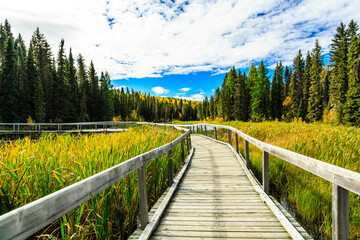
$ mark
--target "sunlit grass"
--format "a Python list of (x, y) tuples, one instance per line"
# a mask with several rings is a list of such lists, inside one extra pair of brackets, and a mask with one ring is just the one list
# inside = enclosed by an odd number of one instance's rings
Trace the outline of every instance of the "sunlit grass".
[[(140, 154), (161, 146), (174, 140), (181, 135), (181, 132), (167, 128), (154, 128), (147, 126), (130, 128), (128, 132), (113, 134), (74, 135), (44, 135), (37, 140), (26, 138), (0, 144), (0, 174), (1, 178), (0, 193), (0, 215), (40, 198), (127, 160)], [(79, 208), (75, 209), (51, 225), (45, 230), (38, 232), (37, 236), (68, 239), (83, 238), (107, 239), (118, 237), (125, 239), (135, 229), (138, 210), (137, 184), (136, 171), (127, 177), (93, 197)], [(167, 166), (167, 153), (146, 166), (148, 196), (150, 204), (155, 202), (166, 188), (168, 175)], [(174, 168), (176, 172), (182, 165), (180, 145), (173, 150)]]

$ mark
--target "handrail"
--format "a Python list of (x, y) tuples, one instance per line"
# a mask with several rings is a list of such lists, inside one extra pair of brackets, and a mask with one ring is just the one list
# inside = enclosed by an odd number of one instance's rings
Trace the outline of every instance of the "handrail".
[(0, 216), (0, 239), (23, 239), (30, 236), (52, 222), (78, 206), (98, 193), (109, 187), (136, 170), (137, 170), (139, 190), (140, 217), (142, 220), (142, 226), (148, 222), (147, 209), (146, 182), (145, 171), (145, 165), (150, 162), (173, 149), (190, 136), (190, 130), (181, 128), (174, 126), (176, 128), (185, 131), (180, 137), (173, 141), (155, 149), (142, 154), (76, 183), (14, 210)]
[(201, 123), (190, 126), (190, 131), (201, 129), (201, 135), (203, 132), (203, 125), (206, 130), (206, 126), (214, 128), (215, 138), (217, 138), (216, 129), (228, 129), (228, 141), (231, 146), (231, 132), (235, 132), (236, 149), (239, 154), (237, 136), (239, 136), (245, 140), (245, 153), (246, 165), (249, 169), (249, 151), (248, 144), (249, 142), (263, 151), (263, 188), (266, 193), (269, 193), (269, 154), (273, 155), (294, 165), (326, 180), (332, 183), (332, 202), (333, 208), (332, 212), (333, 216), (333, 239), (349, 239), (349, 191), (353, 192), (360, 195), (360, 173), (349, 170), (300, 154), (263, 142), (248, 135), (231, 126)]

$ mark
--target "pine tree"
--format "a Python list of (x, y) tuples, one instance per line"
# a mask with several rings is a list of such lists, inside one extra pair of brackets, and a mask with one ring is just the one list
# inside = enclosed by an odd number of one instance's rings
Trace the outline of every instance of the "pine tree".
[[(78, 66), (77, 77), (79, 84), (79, 121), (89, 121), (89, 116), (87, 107), (88, 97), (90, 95), (89, 82), (87, 75), (86, 67), (84, 61), (85, 61), (82, 55), (80, 54), (79, 53), (78, 60)], [(117, 116), (121, 114), (119, 113), (118, 112)]]
[(54, 113), (55, 111), (54, 120), (56, 122), (61, 122), (66, 121), (66, 119), (69, 113), (68, 112), (69, 104), (67, 101), (68, 97), (68, 93), (66, 90), (66, 84), (65, 80), (66, 74), (66, 59), (64, 45), (64, 41), (62, 38), (59, 45), (59, 49), (57, 59), (57, 65), (56, 78), (54, 82), (54, 90), (53, 94), (54, 100)]
[(346, 100), (346, 93), (348, 89), (348, 77), (347, 73), (348, 53), (348, 44), (346, 26), (341, 22), (337, 29), (337, 32), (332, 40), (330, 52), (330, 58), (331, 66), (333, 67), (332, 72), (332, 76), (330, 86), (330, 92), (331, 102), (334, 109), (338, 118), (339, 122), (342, 122), (342, 118), (343, 106)]
[(347, 97), (346, 102), (344, 108), (344, 122), (349, 125), (360, 126), (360, 37), (354, 36), (351, 42), (350, 48), (349, 50), (348, 69), (349, 85), (349, 89), (346, 96)]
[(293, 61), (293, 71), (291, 77), (289, 88), (289, 94), (291, 101), (291, 107), (290, 105), (291, 113), (291, 117), (302, 117), (298, 115), (302, 109), (299, 108), (300, 103), (302, 99), (302, 88), (301, 83), (303, 79), (304, 73), (304, 63), (305, 65), (302, 55), (301, 51), (300, 49), (298, 53), (296, 56)]
[(309, 92), (308, 113), (308, 117), (309, 121), (317, 121), (321, 120), (322, 114), (321, 107), (321, 75), (323, 62), (322, 61), (321, 47), (318, 40), (316, 40), (314, 49), (313, 49), (311, 57), (311, 61), (310, 78), (311, 79)]
[(33, 55), (33, 51), (31, 43), (30, 45), (26, 60), (25, 73), (26, 71), (26, 81), (25, 81), (23, 86), (23, 90), (20, 95), (21, 95), (22, 100), (23, 116), (21, 116), (26, 118), (31, 117), (34, 119), (35, 115), (35, 107), (34, 103), (36, 86), (37, 78), (37, 70), (35, 65), (35, 61)]
[[(101, 120), (102, 116), (101, 115), (101, 105), (102, 105), (100, 97), (99, 85), (98, 78), (93, 62), (91, 60), (89, 71), (88, 73), (90, 85), (90, 93), (89, 95), (87, 108), (89, 113), (90, 120), (93, 121), (97, 121)], [(130, 114), (130, 110), (129, 109), (128, 114)], [(127, 106), (132, 106), (128, 104)]]
[[(101, 85), (100, 91), (102, 107), (101, 105), (102, 114), (101, 112), (102, 119), (100, 120), (111, 120), (114, 115), (114, 110), (113, 95), (111, 91), (110, 90), (112, 87), (109, 74), (106, 72), (105, 74), (101, 73), (100, 83)], [(139, 97), (137, 97), (137, 101), (136, 108), (141, 107), (140, 104)]]
[(16, 78), (18, 82), (19, 100), (19, 109), (18, 107), (19, 120), (22, 122), (26, 121), (27, 118), (31, 115), (33, 110), (29, 104), (33, 99), (28, 99), (32, 97), (29, 92), (29, 91), (33, 91), (33, 89), (28, 89), (26, 71), (26, 48), (21, 36), (20, 33), (18, 37), (15, 41), (16, 63)]
[[(56, 103), (53, 102), (53, 91), (54, 71), (53, 64), (52, 55), (49, 44), (47, 42), (44, 35), (40, 31), (38, 27), (34, 33), (31, 40), (31, 44), (33, 48), (33, 53), (36, 65), (38, 75), (37, 88), (36, 88), (38, 92), (40, 88), (44, 89), (43, 90), (43, 102), (45, 110), (45, 117), (43, 121), (54, 120), (55, 116)], [(41, 87), (40, 86), (41, 82)]]
[(235, 85), (235, 92), (234, 96), (235, 106), (235, 119), (242, 121), (247, 121), (248, 117), (248, 106), (247, 97), (246, 80), (242, 74), (240, 70), (239, 70), (237, 78), (237, 81)]
[(304, 120), (307, 116), (308, 112), (308, 110), (309, 93), (311, 78), (311, 65), (312, 67), (311, 56), (309, 52), (307, 54), (305, 65), (304, 75), (302, 83), (302, 91), (303, 97), (302, 95), (303, 103), (302, 114), (301, 116)]
[(16, 56), (14, 46), (14, 40), (12, 36), (9, 36), (5, 44), (4, 58), (0, 70), (1, 85), (0, 88), (0, 117), (1, 121), (6, 122), (16, 122), (19, 120), (18, 111), (19, 102), (18, 89), (18, 82), (16, 76)]
[(267, 75), (268, 71), (263, 61), (261, 61), (256, 74), (257, 77), (251, 89), (251, 117), (254, 121), (258, 121), (269, 118), (270, 96), (270, 84), (269, 79)]
[(290, 96), (289, 92), (291, 79), (292, 73), (292, 69), (290, 67), (286, 66), (285, 65), (284, 78), (284, 91), (283, 95), (285, 99), (286, 97)]
[(70, 47), (69, 55), (68, 59), (66, 63), (65, 80), (66, 84), (67, 100), (68, 107), (66, 113), (67, 111), (66, 121), (69, 122), (76, 122), (80, 120), (79, 115), (80, 108), (79, 103), (79, 88), (76, 73), (76, 69), (74, 65), (74, 61), (71, 48)]
[(274, 119), (281, 119), (282, 113), (282, 105), (284, 98), (283, 94), (284, 90), (283, 78), (284, 70), (281, 60), (280, 63), (276, 63), (276, 66), (273, 78), (271, 90), (271, 117)]

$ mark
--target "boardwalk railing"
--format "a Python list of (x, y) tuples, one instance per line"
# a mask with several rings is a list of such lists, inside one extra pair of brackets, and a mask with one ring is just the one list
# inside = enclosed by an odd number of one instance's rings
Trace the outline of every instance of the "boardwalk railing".
[(124, 129), (130, 126), (135, 126), (136, 122), (107, 121), (102, 122), (89, 122), (67, 123), (0, 123), (0, 134), (23, 134), (36, 133), (40, 133), (48, 131), (50, 132), (61, 133), (67, 130), (79, 131), (80, 132), (86, 129), (98, 130), (105, 131), (112, 129), (120, 128)]
[[(92, 176), (62, 189), (51, 194), (12, 211), (0, 216), (0, 240), (11, 239), (25, 239), (62, 216), (73, 209), (77, 207), (98, 193), (111, 186), (134, 171), (137, 171), (138, 184), (139, 206), (141, 224), (141, 228), (144, 229), (149, 220), (148, 214), (145, 166), (155, 159), (167, 153), (169, 158), (169, 166), (172, 166), (171, 150), (181, 143), (183, 160), (184, 160), (184, 146), (183, 142), (187, 140), (187, 146), (190, 153), (191, 146), (190, 137), (190, 130), (172, 126), (185, 131), (180, 137), (173, 141), (160, 147), (135, 157), (106, 170)], [(171, 184), (173, 180), (172, 167), (170, 167), (169, 181)], [(173, 125), (161, 124), (163, 126), (171, 126)], [(141, 124), (148, 124), (150, 123), (138, 123)], [(160, 125), (158, 124), (150, 124), (152, 125)]]
[(288, 150), (265, 143), (250, 136), (236, 129), (236, 128), (224, 125), (204, 124), (198, 124), (190, 126), (191, 132), (207, 135), (208, 131), (214, 131), (214, 138), (217, 139), (217, 129), (227, 129), (228, 143), (232, 146), (232, 142), (231, 134), (235, 133), (235, 150), (239, 153), (238, 137), (244, 138), (245, 150), (245, 159), (247, 168), (250, 168), (249, 147), (249, 142), (263, 151), (263, 163), (262, 176), (263, 190), (267, 193), (269, 193), (269, 154), (273, 155), (326, 180), (332, 183), (332, 231), (333, 239), (339, 240), (345, 239), (349, 239), (349, 191), (353, 192), (360, 195), (360, 174), (328, 163), (293, 152)]

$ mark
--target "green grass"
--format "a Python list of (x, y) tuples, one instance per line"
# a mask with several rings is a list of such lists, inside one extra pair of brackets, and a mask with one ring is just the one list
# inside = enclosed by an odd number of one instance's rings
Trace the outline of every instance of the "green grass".
[[(355, 127), (335, 126), (327, 124), (319, 123), (308, 124), (304, 123), (295, 123), (273, 122), (251, 123), (237, 122), (214, 123), (232, 126), (247, 134), (264, 142), (290, 150), (322, 161), (348, 169), (356, 172), (360, 172), (360, 129)], [(311, 230), (331, 238), (332, 213), (331, 208), (331, 184), (328, 182), (282, 160), (270, 155), (270, 181), (271, 193), (279, 198), (285, 197), (297, 213), (304, 224)], [(357, 194), (350, 193), (350, 233), (351, 239), (360, 239), (360, 198)], [(261, 180), (262, 164), (262, 151), (250, 144), (250, 153), (251, 167), (256, 176)], [(227, 142), (227, 134), (225, 130), (218, 130), (218, 136), (222, 141)], [(240, 140), (240, 150), (244, 156), (244, 141)], [(232, 136), (232, 142), (235, 146), (234, 134)]]
[[(0, 215), (10, 211), (95, 174), (136, 156), (174, 140), (182, 134), (178, 131), (167, 128), (154, 128), (147, 126), (132, 128), (127, 132), (114, 134), (72, 135), (44, 135), (37, 140), (25, 138), (0, 144), (0, 175), (1, 179), (0, 188)], [(136, 220), (138, 213), (138, 200), (136, 171), (127, 177), (98, 194), (35, 235), (34, 237), (70, 239), (104, 239), (117, 238), (126, 239), (136, 227)], [(150, 206), (158, 199), (167, 187), (168, 172), (167, 167), (167, 154), (146, 165), (148, 198)], [(173, 150), (174, 167), (175, 171), (179, 170), (182, 164), (180, 145)]]

